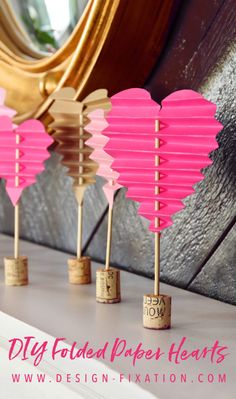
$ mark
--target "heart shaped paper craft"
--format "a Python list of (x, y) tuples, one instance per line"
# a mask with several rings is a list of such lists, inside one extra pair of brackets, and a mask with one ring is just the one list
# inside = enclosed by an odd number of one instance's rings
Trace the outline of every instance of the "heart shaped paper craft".
[(16, 205), (24, 188), (25, 188), (36, 182), (36, 175), (44, 170), (44, 166), (43, 161), (50, 157), (47, 149), (53, 142), (52, 138), (47, 134), (43, 125), (39, 120), (29, 120), (14, 128), (14, 127), (10, 118), (6, 116), (0, 116), (0, 177), (6, 179), (6, 190), (13, 204)]
[(137, 201), (141, 204), (138, 213), (150, 221), (150, 231), (158, 232), (172, 224), (172, 215), (184, 208), (183, 199), (194, 192), (193, 185), (204, 178), (201, 169), (213, 163), (208, 157), (209, 152), (217, 148), (216, 135), (223, 127), (214, 117), (216, 110), (216, 106), (202, 97), (199, 93), (189, 90), (182, 90), (172, 93), (162, 101), (162, 107), (151, 99), (150, 93), (143, 89), (130, 89), (121, 92), (111, 97), (112, 108), (106, 119), (109, 125), (103, 132), (109, 139), (104, 149), (114, 160), (112, 168), (119, 173), (118, 182), (128, 188), (127, 197)]
[(95, 175), (98, 167), (97, 163), (90, 159), (92, 149), (85, 143), (90, 137), (90, 133), (87, 132), (86, 127), (89, 122), (87, 114), (98, 108), (102, 108), (106, 110), (110, 110), (110, 101), (107, 96), (107, 90), (101, 89), (95, 91), (89, 95), (81, 102), (74, 99), (76, 92), (73, 88), (67, 87), (59, 90), (50, 96), (54, 101), (49, 111), (54, 120), (49, 126), (56, 132), (52, 135), (58, 144), (56, 150), (62, 157), (61, 163), (68, 168), (67, 174), (73, 178), (73, 186), (76, 198), (80, 205), (83, 201), (84, 193), (88, 185), (95, 183)]

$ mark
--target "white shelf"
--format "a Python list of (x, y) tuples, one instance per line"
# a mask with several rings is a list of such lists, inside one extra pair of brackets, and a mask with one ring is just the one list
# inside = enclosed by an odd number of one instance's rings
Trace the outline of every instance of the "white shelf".
[[(104, 360), (107, 366), (126, 376), (147, 373), (152, 377), (157, 372), (162, 379), (164, 373), (168, 382), (170, 373), (175, 373), (178, 381), (181, 373), (187, 373), (187, 383), (156, 382), (148, 383), (143, 382), (138, 385), (159, 398), (203, 399), (213, 395), (215, 399), (220, 398), (228, 399), (235, 398), (236, 386), (235, 358), (236, 354), (235, 342), (236, 334), (236, 307), (166, 285), (161, 286), (161, 292), (172, 296), (173, 306), (173, 326), (171, 330), (165, 331), (156, 331), (144, 329), (142, 325), (142, 294), (152, 292), (153, 282), (149, 279), (121, 271), (122, 303), (109, 305), (95, 303), (95, 269), (99, 266), (93, 263), (93, 284), (84, 286), (69, 285), (67, 278), (67, 254), (23, 241), (21, 245), (22, 254), (27, 255), (29, 259), (30, 285), (25, 287), (6, 287), (3, 282), (3, 262), (1, 262), (0, 307), (1, 311), (38, 329), (54, 337), (66, 337), (69, 345), (78, 340), (81, 344), (88, 340), (95, 348), (102, 346), (107, 340), (112, 344), (116, 338), (126, 339), (128, 347), (135, 348), (141, 341), (145, 349), (156, 349), (159, 345), (165, 354), (159, 361), (151, 360), (138, 360), (135, 367), (132, 366), (132, 359), (122, 358), (111, 364), (108, 360)], [(209, 358), (196, 361), (192, 359), (176, 365), (168, 361), (166, 353), (173, 342), (178, 343), (186, 336), (185, 348), (189, 350), (213, 345), (216, 339), (221, 344), (229, 347), (229, 354), (222, 364), (212, 364)], [(227, 374), (227, 383), (197, 383), (196, 379), (199, 373), (203, 373), (206, 380), (208, 374), (214, 374), (215, 378), (220, 374)], [(2, 257), (11, 255), (13, 248), (13, 240), (5, 236), (0, 236), (0, 248)], [(141, 395), (140, 399), (150, 397), (147, 393)]]

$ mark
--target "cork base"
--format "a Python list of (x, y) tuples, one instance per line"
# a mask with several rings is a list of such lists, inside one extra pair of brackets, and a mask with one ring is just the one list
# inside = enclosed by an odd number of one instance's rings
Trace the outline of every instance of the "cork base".
[(96, 273), (96, 301), (100, 303), (109, 303), (107, 304), (117, 303), (121, 301), (120, 290), (120, 271), (114, 268), (109, 268), (108, 270), (104, 269), (98, 269)]
[(68, 267), (69, 283), (72, 284), (90, 284), (91, 282), (91, 261), (89, 257), (83, 257), (79, 258), (69, 258), (68, 261)]
[(166, 295), (150, 295), (146, 294), (143, 298), (143, 327), (151, 329), (169, 329), (171, 326), (171, 297)]
[(4, 258), (5, 278), (5, 284), (8, 286), (19, 286), (28, 285), (28, 258), (24, 256), (18, 257), (20, 258), (6, 257)]

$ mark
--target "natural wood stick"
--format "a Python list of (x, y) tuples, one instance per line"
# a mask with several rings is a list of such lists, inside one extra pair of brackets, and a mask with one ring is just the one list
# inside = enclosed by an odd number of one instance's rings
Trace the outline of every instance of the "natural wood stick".
[(105, 266), (106, 270), (109, 270), (110, 264), (110, 256), (111, 250), (112, 232), (112, 221), (113, 209), (112, 205), (109, 205), (108, 214), (108, 221), (107, 234), (107, 238), (106, 255), (106, 261)]
[[(154, 282), (154, 294), (145, 294), (143, 298), (143, 326), (146, 328), (159, 330), (160, 329), (167, 329), (171, 327), (171, 297), (166, 295), (160, 295), (160, 232), (156, 230), (155, 234), (154, 253), (154, 271), (155, 275)], [(158, 169), (160, 163), (160, 159), (159, 155), (155, 155), (155, 165)], [(157, 229), (160, 225), (160, 221), (159, 217), (155, 217), (155, 228)], [(155, 172), (155, 178), (156, 184), (160, 178), (160, 174), (157, 169)], [(160, 141), (157, 136), (155, 139), (155, 148), (158, 149), (160, 145)], [(158, 198), (155, 202), (155, 210), (157, 213), (160, 208)], [(155, 131), (158, 132), (160, 128), (158, 119), (156, 120), (155, 127)], [(160, 191), (157, 183), (155, 186), (155, 195), (159, 196), (158, 195)]]
[(83, 218), (83, 202), (78, 205), (78, 218), (77, 241), (77, 259), (80, 259), (82, 255), (82, 228), (83, 222), (82, 224)]
[[(81, 201), (78, 205), (78, 216), (77, 237), (77, 259), (80, 259), (82, 255), (82, 241), (83, 221), (83, 201)], [(79, 146), (80, 150), (79, 155), (79, 163), (80, 161), (79, 170), (79, 176), (80, 174), (79, 180), (79, 184), (82, 185), (83, 183), (83, 178), (80, 176), (83, 172), (83, 166), (82, 164), (84, 159), (84, 155), (82, 151), (81, 151), (84, 147), (84, 140), (82, 139), (83, 131), (83, 114), (82, 112), (79, 116), (79, 136), (80, 134)]]
[(160, 293), (160, 234), (157, 232), (155, 232), (155, 251), (154, 272), (155, 276), (154, 283), (154, 293), (155, 295), (159, 295)]
[[(16, 204), (14, 208), (15, 208), (14, 211), (14, 257), (17, 258), (19, 257), (19, 204)], [(20, 170), (20, 165), (18, 161), (20, 157), (20, 153), (18, 148), (16, 148), (15, 158), (16, 158), (15, 170), (16, 174), (18, 174)], [(18, 187), (19, 185), (19, 177), (20, 176), (16, 175), (15, 180), (15, 187)], [(16, 134), (16, 144), (17, 146), (20, 142), (20, 135), (18, 134)]]
[(14, 208), (14, 258), (19, 258), (19, 204), (16, 204)]
[[(154, 254), (154, 293), (155, 295), (159, 295), (160, 289), (160, 234), (159, 232), (155, 232)], [(160, 128), (159, 121), (160, 120), (156, 120), (155, 123), (155, 132), (158, 132)], [(159, 155), (158, 157), (156, 154), (155, 159), (155, 166), (158, 167), (160, 163)], [(159, 148), (160, 143), (158, 138), (155, 138), (155, 149)], [(155, 176), (155, 181), (159, 181), (160, 176), (159, 171), (156, 171)], [(155, 228), (159, 227), (159, 218), (155, 218)], [(155, 210), (158, 211), (159, 209), (159, 201), (155, 201)], [(155, 194), (159, 195), (159, 188), (157, 185), (155, 188)]]

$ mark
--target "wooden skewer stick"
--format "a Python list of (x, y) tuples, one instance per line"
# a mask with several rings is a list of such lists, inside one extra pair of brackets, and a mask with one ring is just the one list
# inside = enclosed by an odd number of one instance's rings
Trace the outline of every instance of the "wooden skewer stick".
[[(154, 269), (155, 273), (154, 284), (154, 294), (145, 294), (143, 298), (143, 325), (145, 328), (156, 329), (166, 329), (170, 328), (171, 324), (171, 297), (167, 295), (161, 295), (160, 292), (160, 232), (155, 232), (155, 246)], [(160, 162), (160, 157), (157, 155), (155, 155), (155, 165), (158, 169)], [(159, 148), (160, 144), (159, 138), (157, 136), (155, 139), (155, 149)], [(155, 217), (155, 228), (158, 228), (160, 225), (160, 221), (159, 217)], [(160, 174), (157, 169), (155, 172), (155, 178), (156, 184), (160, 178)], [(160, 129), (159, 121), (156, 119), (155, 128), (155, 132), (158, 132)], [(155, 211), (158, 211), (160, 208), (158, 199), (155, 202)], [(157, 183), (155, 186), (155, 195), (158, 195), (160, 191)]]
[[(160, 234), (159, 232), (155, 232), (155, 236), (154, 255), (154, 294), (159, 296), (160, 292)], [(158, 132), (160, 128), (159, 124), (159, 120), (155, 120), (155, 132)], [(158, 167), (160, 163), (160, 161), (159, 156), (155, 156), (155, 166)], [(160, 146), (159, 139), (155, 137), (155, 146), (156, 150)], [(160, 176), (159, 171), (156, 171), (155, 176), (155, 181), (159, 181)], [(159, 201), (155, 201), (155, 210), (158, 211), (159, 209)], [(159, 218), (155, 218), (155, 227), (157, 228), (159, 225)], [(157, 185), (155, 188), (155, 194), (158, 195), (159, 193), (159, 188)]]
[(82, 254), (82, 228), (83, 222), (82, 224), (83, 216), (83, 203), (82, 203), (78, 205), (78, 222), (77, 239), (77, 259), (80, 259)]
[(72, 284), (91, 284), (91, 265), (90, 258), (82, 255), (82, 245), (83, 223), (83, 196), (84, 190), (80, 186), (82, 186), (84, 182), (83, 172), (84, 172), (84, 136), (83, 138), (84, 130), (84, 122), (83, 115), (82, 110), (79, 116), (79, 170), (79, 187), (80, 191), (79, 196), (76, 196), (78, 201), (78, 214), (77, 237), (77, 251), (76, 258), (68, 258), (68, 266), (69, 282)]
[[(19, 201), (14, 207), (14, 257), (4, 257), (5, 280), (5, 284), (11, 286), (20, 286), (28, 284), (28, 258), (24, 256), (19, 256), (19, 237), (20, 233), (19, 224)], [(16, 140), (15, 163), (15, 174), (16, 172), (15, 181), (15, 188), (19, 187), (20, 183), (19, 173), (20, 171), (20, 161), (19, 163), (20, 155), (20, 151), (18, 147), (20, 143), (20, 135), (16, 133)]]
[[(14, 258), (19, 258), (19, 204), (17, 203), (14, 208)], [(20, 165), (18, 161), (20, 157), (20, 153), (18, 147), (16, 150), (16, 161), (15, 170), (16, 174), (18, 174), (20, 170)], [(16, 175), (15, 180), (15, 187), (18, 187), (19, 185), (19, 177), (20, 176)], [(16, 134), (16, 144), (18, 145), (20, 142), (20, 135), (18, 134)]]
[(113, 209), (112, 205), (109, 204), (108, 215), (108, 220), (107, 237), (106, 255), (106, 261), (105, 266), (106, 270), (109, 270), (110, 264), (110, 255), (111, 249), (112, 231), (112, 219)]
[[(79, 203), (78, 208), (78, 219), (77, 240), (77, 259), (80, 259), (82, 255), (82, 242), (83, 222), (83, 200)], [(82, 179), (81, 175), (83, 172), (83, 165), (81, 165), (84, 159), (83, 153), (82, 151), (84, 146), (84, 142), (81, 136), (83, 135), (83, 116), (82, 111), (79, 117), (79, 132), (80, 136), (79, 145), (80, 150), (79, 155), (79, 164), (80, 162), (79, 169), (79, 176), (80, 174), (79, 180), (79, 184), (83, 184), (83, 177)]]
[(155, 232), (155, 261), (154, 266), (155, 264), (154, 271), (155, 276), (154, 283), (154, 294), (158, 296), (160, 295), (160, 234), (157, 232)]
[(14, 208), (14, 258), (19, 258), (19, 204), (16, 204)]

